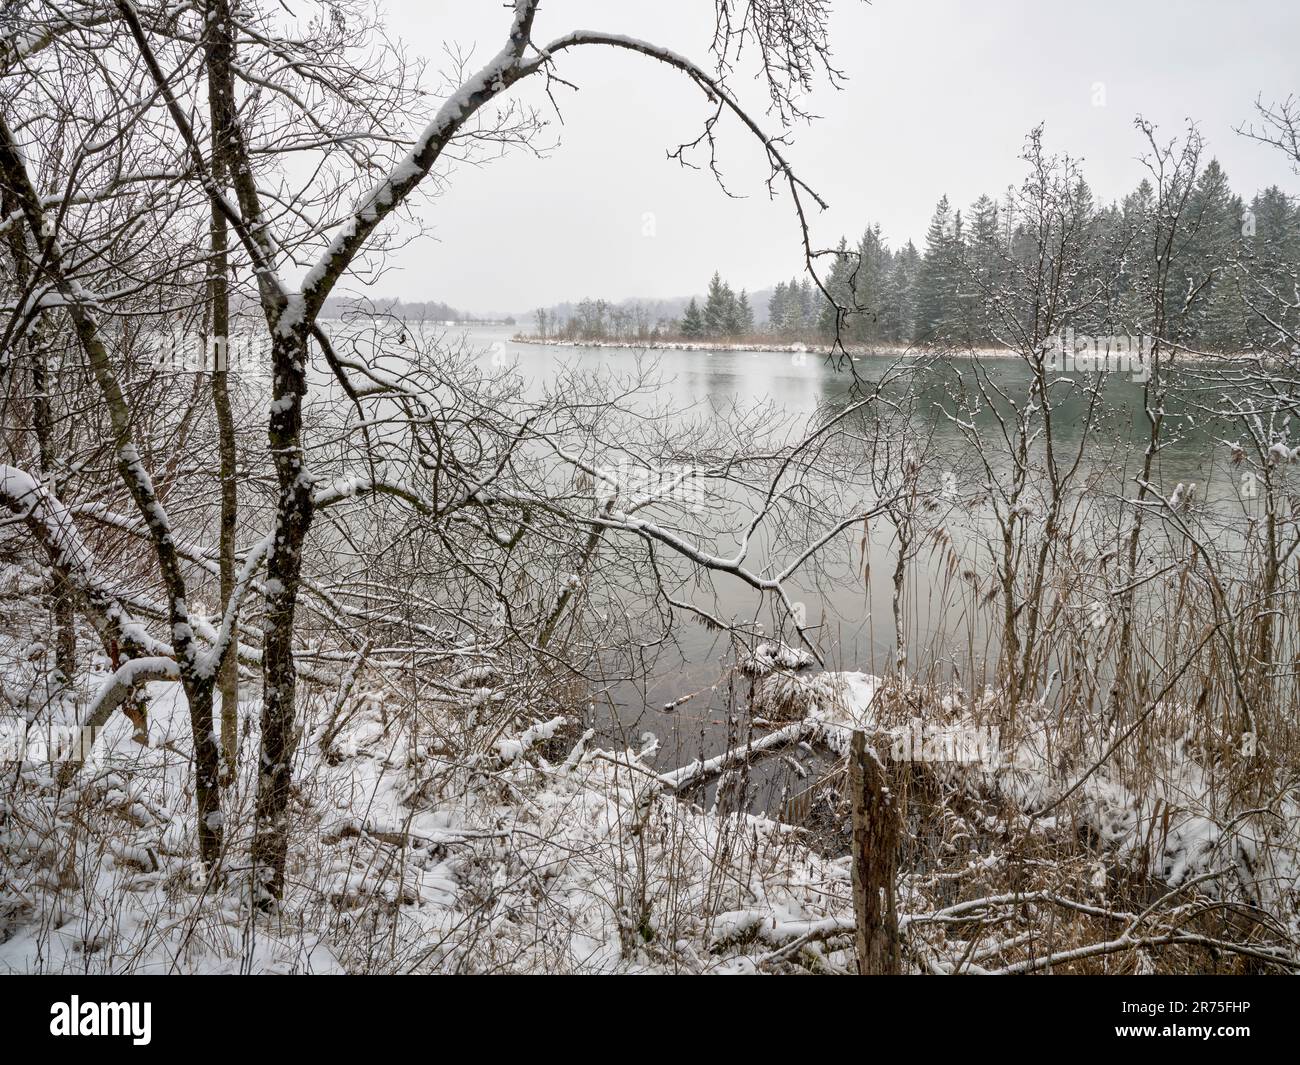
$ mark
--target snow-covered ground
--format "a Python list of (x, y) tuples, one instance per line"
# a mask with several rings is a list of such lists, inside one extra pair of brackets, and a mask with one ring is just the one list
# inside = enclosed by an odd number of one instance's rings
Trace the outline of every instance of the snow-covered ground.
[[(148, 746), (134, 742), (130, 721), (116, 714), (72, 785), (60, 791), (53, 766), (36, 762), (6, 768), (0, 841), (6, 863), (0, 909), (0, 971), (225, 972), (659, 972), (852, 971), (853, 915), (849, 858), (803, 827), (715, 807), (696, 784), (740, 768), (754, 750), (843, 749), (852, 729), (863, 729), (881, 756), (906, 750), (922, 726), (957, 757), (924, 763), (908, 787), (937, 789), (945, 798), (937, 820), (907, 823), (926, 859), (903, 864), (898, 903), (910, 968), (927, 971), (1065, 968), (1092, 958), (1125, 972), (1150, 962), (1154, 948), (1215, 940), (1191, 921), (1192, 906), (1220, 899), (1255, 914), (1258, 954), (1294, 968), (1295, 953), (1277, 954), (1296, 932), (1297, 808), (1291, 792), (1270, 813), (1220, 809), (1213, 781), (1189, 739), (1175, 734), (1142, 782), (1110, 764), (1089, 772), (1094, 751), (1050, 752), (1034, 740), (1049, 733), (1031, 724), (997, 747), (960, 745), (985, 729), (996, 697), (934, 699), (924, 723), (899, 718), (900, 691), (865, 673), (810, 673), (797, 653), (768, 649), (755, 669), (754, 713), (776, 717), (730, 758), (665, 767), (656, 748), (602, 750), (560, 716), (518, 712), (488, 740), (475, 723), (482, 690), (463, 707), (428, 706), (415, 715), (387, 702), (381, 689), (359, 691), (346, 724), (325, 747), (322, 722), (308, 717), (298, 749), (287, 896), (278, 914), (263, 915), (248, 904), (251, 797), (245, 782), (228, 791), (226, 876), (213, 882), (195, 865), (188, 716), (177, 683), (152, 684)], [(10, 699), (40, 687), (42, 648), (12, 643), (5, 647), (5, 689)], [(1149, 913), (1111, 901), (1111, 885), (1139, 874), (1151, 879)], [(825, 809), (842, 822), (842, 786), (831, 773)], [(254, 736), (245, 740), (240, 782), (252, 781)], [(47, 707), (46, 717), (76, 715), (74, 699)], [(80, 680), (83, 705), (107, 667)]]

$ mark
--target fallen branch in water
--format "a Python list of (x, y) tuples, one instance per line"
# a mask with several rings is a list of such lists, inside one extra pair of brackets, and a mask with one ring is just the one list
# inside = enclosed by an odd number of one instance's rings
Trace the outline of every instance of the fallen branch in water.
[(694, 761), (683, 767), (660, 775), (658, 779), (669, 789), (680, 792), (708, 781), (733, 767), (747, 762), (756, 756), (772, 752), (785, 746), (811, 738), (815, 730), (814, 724), (806, 721), (799, 721), (777, 730), (761, 738), (736, 747), (712, 758)]

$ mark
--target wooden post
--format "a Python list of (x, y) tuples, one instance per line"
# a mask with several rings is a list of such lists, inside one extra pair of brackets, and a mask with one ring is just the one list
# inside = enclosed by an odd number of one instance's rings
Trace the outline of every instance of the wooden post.
[(849, 784), (852, 800), (852, 877), (859, 973), (863, 975), (897, 975), (900, 971), (900, 950), (895, 895), (896, 856), (899, 838), (899, 812), (882, 764), (873, 752), (868, 752), (864, 732), (854, 731), (849, 756)]

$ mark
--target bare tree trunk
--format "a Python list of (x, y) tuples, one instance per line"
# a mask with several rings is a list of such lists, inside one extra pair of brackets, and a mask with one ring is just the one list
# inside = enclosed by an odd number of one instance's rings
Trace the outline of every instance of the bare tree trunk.
[[(234, 592), (236, 579), (236, 535), (238, 515), (236, 449), (234, 430), (225, 366), (219, 364), (212, 373), (213, 400), (218, 428), (221, 493), (219, 547), (219, 576), (221, 609), (224, 615)], [(224, 767), (223, 785), (230, 785), (235, 778), (238, 749), (238, 619), (237, 615), (231, 622), (228, 649), (219, 668), (218, 683), (221, 699), (221, 742)], [(214, 210), (212, 232), (213, 256), (213, 332), (218, 344), (218, 358), (225, 358), (228, 351), (229, 325), (229, 306), (227, 285), (226, 222), (220, 212)]]
[(887, 783), (884, 768), (874, 754), (867, 751), (864, 732), (854, 731), (849, 756), (849, 783), (852, 799), (852, 826), (853, 848), (852, 876), (859, 972), (863, 975), (897, 975), (900, 971), (900, 949), (895, 896), (896, 857), (900, 831), (898, 809)]
[(268, 437), (280, 488), (274, 541), (268, 553), (263, 658), (263, 702), (261, 722), (261, 749), (256, 806), (257, 824), (253, 856), (260, 903), (265, 908), (282, 897), (288, 842), (287, 812), (294, 741), (296, 678), (292, 647), (296, 601), (301, 574), (302, 548), (314, 513), (313, 494), (305, 468), (302, 439), (302, 401), (306, 388), (306, 336), (301, 326), (277, 332), (272, 348), (275, 393)]
[[(54, 419), (50, 401), (47, 367), (44, 348), (46, 329), (45, 315), (41, 313), (29, 337), (18, 342), (19, 351), (25, 348), (28, 354), (32, 394), (32, 426), (37, 444), (39, 460), (39, 475), (56, 499), (60, 495), (55, 479)], [(71, 590), (67, 582), (67, 570), (56, 563), (52, 567), (51, 580), (47, 599), (55, 633), (55, 656), (56, 682), (61, 688), (71, 684), (77, 670), (75, 622)], [(31, 280), (26, 241), (21, 226), (9, 227), (8, 236), (18, 291), (27, 290)], [(19, 207), (7, 192), (0, 199), (0, 217), (7, 217)]]
[[(211, 207), (209, 276), (213, 365), (211, 383), (219, 439), (220, 513), (219, 552), (220, 605), (224, 615), (235, 587), (235, 561), (238, 508), (235, 434), (228, 387), (228, 375), (230, 310), (229, 301), (228, 223), (224, 214), (214, 202)], [(230, 650), (220, 664), (217, 683), (221, 699), (221, 744), (224, 767), (222, 785), (229, 786), (235, 779), (238, 750), (238, 677), (237, 654)], [(234, 120), (233, 103), (221, 78), (208, 77), (208, 92), (212, 145), (211, 168), (214, 182), (224, 189), (229, 172), (229, 139)], [(204, 38), (209, 70), (226, 70), (233, 58), (233, 34), (228, 13), (223, 4), (209, 4), (208, 31)], [(229, 648), (238, 647), (238, 617), (231, 622)]]
[(905, 621), (903, 616), (907, 555), (910, 548), (910, 538), (905, 536), (901, 528), (898, 531), (898, 548), (892, 580), (893, 585), (892, 608), (895, 632), (895, 668), (901, 671), (905, 669), (907, 662)]
[[(51, 492), (58, 499), (60, 492), (54, 470), (55, 455), (53, 421), (48, 385), (48, 371), (41, 342), (41, 331), (37, 331), (37, 343), (30, 346), (30, 365), (33, 394), (33, 423), (38, 443), (41, 476), (48, 481)], [(75, 618), (71, 589), (68, 584), (66, 568), (56, 565), (53, 570), (49, 596), (49, 603), (55, 631), (56, 669), (60, 686), (71, 685), (77, 671)]]

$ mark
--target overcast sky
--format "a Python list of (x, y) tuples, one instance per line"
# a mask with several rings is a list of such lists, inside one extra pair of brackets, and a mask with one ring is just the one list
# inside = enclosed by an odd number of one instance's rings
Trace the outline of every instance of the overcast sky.
[[(892, 246), (920, 238), (941, 193), (963, 207), (984, 191), (997, 195), (1024, 173), (1017, 157), (1029, 128), (1045, 121), (1049, 148), (1083, 157), (1086, 176), (1102, 201), (1122, 196), (1141, 178), (1141, 142), (1131, 123), (1141, 113), (1171, 136), (1195, 118), (1239, 193), (1276, 183), (1295, 193), (1300, 185), (1279, 154), (1234, 134), (1233, 128), (1249, 120), (1256, 95), (1272, 101), (1300, 89), (1300, 5), (1293, 0), (1171, 3), (1101, 0), (1086, 3), (934, 0), (837, 0), (833, 49), (849, 81), (839, 93), (823, 86), (810, 102), (822, 120), (793, 130), (792, 162), (831, 205), (815, 224), (822, 243), (878, 221)], [(519, 311), (581, 296), (664, 298), (701, 291), (715, 267), (738, 288), (761, 289), (799, 269), (798, 231), (787, 198), (767, 198), (761, 154), (747, 134), (732, 123), (722, 137), (722, 162), (733, 190), (747, 198), (729, 200), (704, 172), (686, 171), (666, 158), (666, 149), (695, 136), (710, 107), (679, 75), (638, 55), (585, 48), (563, 56), (558, 71), (580, 91), (556, 90), (565, 121), (553, 121), (542, 139), (559, 143), (544, 159), (516, 151), (482, 168), (459, 168), (446, 192), (420, 209), (433, 234), (401, 250), (377, 291), (407, 299), (438, 299), (469, 311)], [(713, 4), (707, 0), (543, 0), (534, 37), (542, 41), (577, 27), (641, 36), (707, 63)], [(498, 0), (385, 0), (391, 31), (430, 63), (430, 87), (448, 44), (473, 47), (476, 66), (501, 48), (510, 14)], [(764, 99), (755, 82), (737, 78), (736, 93), (761, 111)], [(514, 91), (525, 100), (545, 104), (544, 95), (521, 86)]]

